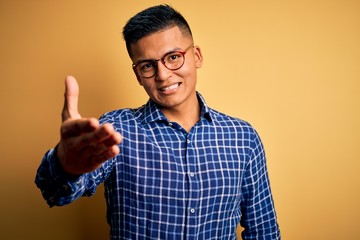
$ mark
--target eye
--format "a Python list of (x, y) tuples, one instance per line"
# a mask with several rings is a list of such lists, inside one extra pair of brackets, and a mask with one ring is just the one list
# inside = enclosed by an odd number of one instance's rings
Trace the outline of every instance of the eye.
[(141, 63), (138, 66), (139, 70), (143, 72), (145, 72), (153, 70), (155, 67), (155, 62), (149, 61), (145, 61)]
[(166, 56), (165, 61), (168, 62), (175, 62), (182, 58), (182, 54), (178, 52), (173, 52), (175, 53), (172, 53)]

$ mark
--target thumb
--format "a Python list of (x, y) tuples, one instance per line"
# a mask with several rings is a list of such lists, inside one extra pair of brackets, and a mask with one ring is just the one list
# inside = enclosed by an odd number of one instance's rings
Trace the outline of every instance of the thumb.
[(65, 80), (65, 88), (64, 101), (64, 105), (62, 113), (62, 121), (64, 121), (68, 119), (76, 119), (81, 118), (81, 117), (78, 111), (78, 105), (79, 87), (77, 82), (75, 78), (71, 76), (67, 76)]

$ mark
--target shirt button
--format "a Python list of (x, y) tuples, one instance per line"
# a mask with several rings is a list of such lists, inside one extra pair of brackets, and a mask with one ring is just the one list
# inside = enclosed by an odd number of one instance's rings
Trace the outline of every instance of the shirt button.
[(174, 125), (170, 122), (169, 121), (168, 126), (172, 127), (170, 126), (172, 126)]
[(192, 177), (194, 177), (195, 174), (191, 172), (190, 175)]
[(195, 209), (193, 208), (191, 208), (190, 211), (191, 213), (195, 213)]
[(192, 142), (188, 139), (187, 142), (189, 144)]

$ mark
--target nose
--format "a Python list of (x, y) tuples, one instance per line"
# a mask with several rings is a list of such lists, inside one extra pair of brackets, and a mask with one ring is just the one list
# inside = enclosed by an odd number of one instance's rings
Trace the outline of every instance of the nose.
[(164, 81), (168, 79), (172, 74), (172, 71), (167, 68), (166, 67), (162, 61), (158, 61), (157, 67), (156, 80), (159, 81)]

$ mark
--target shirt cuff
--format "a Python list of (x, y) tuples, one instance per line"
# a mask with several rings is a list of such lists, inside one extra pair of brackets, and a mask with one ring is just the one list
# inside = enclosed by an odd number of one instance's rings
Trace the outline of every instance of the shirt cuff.
[(51, 207), (55, 205), (62, 206), (60, 205), (65, 205), (71, 202), (82, 195), (85, 179), (84, 175), (77, 176), (75, 177), (65, 172), (57, 156), (57, 147), (53, 148), (55, 149), (50, 149), (45, 155), (41, 164), (38, 170), (35, 181), (36, 185), (40, 188), (44, 198)]

